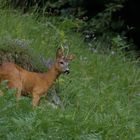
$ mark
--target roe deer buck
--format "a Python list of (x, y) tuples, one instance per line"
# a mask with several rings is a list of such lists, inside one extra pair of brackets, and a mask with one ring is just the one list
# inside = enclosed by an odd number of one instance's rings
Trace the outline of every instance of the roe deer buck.
[(41, 73), (31, 72), (24, 69), (13, 63), (7, 62), (3, 63), (0, 67), (0, 82), (4, 80), (8, 80), (8, 84), (9, 88), (15, 88), (17, 89), (17, 93), (16, 95), (18, 99), (20, 97), (22, 93), (21, 92), (23, 91), (29, 94), (32, 94), (32, 104), (33, 106), (37, 106), (39, 103), (41, 97), (44, 93), (48, 91), (48, 90), (53, 84), (55, 80), (59, 77), (61, 73), (65, 73), (67, 74), (69, 73), (68, 62), (73, 59), (74, 59), (74, 55), (73, 54), (66, 56), (64, 56), (64, 51), (62, 48), (58, 48), (56, 55), (56, 59), (54, 64), (52, 66), (47, 73)]

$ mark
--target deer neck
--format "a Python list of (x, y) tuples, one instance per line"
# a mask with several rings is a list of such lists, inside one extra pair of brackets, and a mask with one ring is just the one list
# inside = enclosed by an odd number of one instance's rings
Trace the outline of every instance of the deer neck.
[(56, 64), (54, 64), (47, 73), (46, 73), (44, 78), (45, 78), (47, 82), (47, 86), (50, 87), (52, 86), (56, 79), (60, 76), (61, 72), (59, 71), (58, 70), (55, 65)]

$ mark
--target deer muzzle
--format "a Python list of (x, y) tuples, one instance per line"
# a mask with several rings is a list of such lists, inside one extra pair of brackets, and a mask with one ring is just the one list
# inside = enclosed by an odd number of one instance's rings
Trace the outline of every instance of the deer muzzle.
[(70, 72), (70, 70), (68, 69), (64, 71), (64, 74), (69, 74)]

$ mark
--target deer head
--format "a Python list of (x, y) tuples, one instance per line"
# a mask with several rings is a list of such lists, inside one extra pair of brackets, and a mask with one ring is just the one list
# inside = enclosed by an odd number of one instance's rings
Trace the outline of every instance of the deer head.
[(65, 56), (64, 53), (64, 49), (62, 48), (58, 48), (56, 54), (56, 66), (57, 70), (61, 73), (64, 73), (69, 74), (70, 71), (68, 65), (69, 67), (69, 61), (73, 60), (75, 57), (76, 56), (72, 54), (70, 55)]

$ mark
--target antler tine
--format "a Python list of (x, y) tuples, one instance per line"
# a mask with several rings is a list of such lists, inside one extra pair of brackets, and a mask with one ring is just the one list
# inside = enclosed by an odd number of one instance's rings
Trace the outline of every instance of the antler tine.
[(64, 48), (62, 44), (61, 43), (61, 48), (64, 54)]

